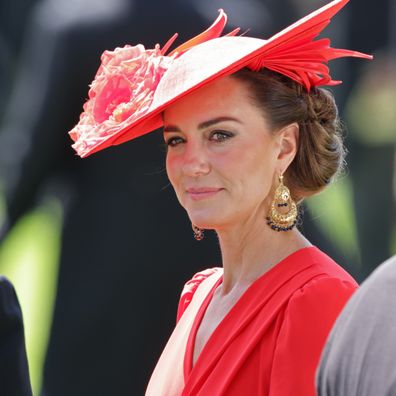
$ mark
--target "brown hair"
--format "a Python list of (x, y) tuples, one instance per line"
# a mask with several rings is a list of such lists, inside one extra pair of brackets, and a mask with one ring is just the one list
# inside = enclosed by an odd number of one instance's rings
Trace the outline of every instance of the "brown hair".
[(273, 130), (278, 130), (295, 122), (299, 124), (299, 141), (296, 156), (285, 173), (285, 181), (289, 188), (294, 199), (300, 200), (318, 192), (324, 188), (344, 165), (345, 151), (342, 139), (342, 130), (335, 101), (331, 92), (322, 88), (314, 88), (308, 93), (303, 86), (285, 76), (267, 69), (263, 69), (259, 72), (254, 72), (247, 69), (243, 69), (232, 75), (237, 79), (247, 82), (251, 88), (253, 103), (263, 110), (265, 119)]

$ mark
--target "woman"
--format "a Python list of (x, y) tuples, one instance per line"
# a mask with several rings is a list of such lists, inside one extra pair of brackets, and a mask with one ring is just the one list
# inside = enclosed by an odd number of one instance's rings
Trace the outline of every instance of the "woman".
[(266, 41), (247, 37), (235, 37), (236, 31), (224, 37), (219, 37), (226, 21), (223, 12), (211, 28), (165, 56), (172, 40), (161, 49), (145, 50), (143, 46), (128, 47), (105, 53), (79, 123), (70, 133), (75, 142), (74, 148), (83, 157), (114, 144), (119, 144), (164, 125), (164, 138), (168, 147), (166, 169), (178, 199), (190, 218), (196, 239), (202, 239), (204, 229), (214, 229), (218, 235), (224, 268), (212, 268), (196, 275), (186, 285), (180, 300), (177, 325), (155, 369), (147, 389), (146, 395), (315, 395), (314, 374), (324, 341), (337, 315), (357, 286), (354, 280), (327, 256), (309, 243), (295, 227), (297, 220), (297, 202), (322, 190), (331, 180), (342, 164), (344, 155), (335, 103), (331, 94), (318, 86), (335, 84), (325, 64), (328, 60), (343, 56), (371, 57), (360, 53), (330, 48), (328, 40), (313, 40), (347, 0), (336, 0)]

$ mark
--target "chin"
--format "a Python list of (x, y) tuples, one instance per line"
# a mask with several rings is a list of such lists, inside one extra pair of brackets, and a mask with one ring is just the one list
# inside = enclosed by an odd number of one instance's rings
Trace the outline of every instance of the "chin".
[(200, 213), (192, 213), (188, 213), (190, 219), (193, 224), (200, 228), (205, 229), (214, 229), (222, 227), (220, 226), (225, 223), (224, 219), (219, 216), (218, 214)]

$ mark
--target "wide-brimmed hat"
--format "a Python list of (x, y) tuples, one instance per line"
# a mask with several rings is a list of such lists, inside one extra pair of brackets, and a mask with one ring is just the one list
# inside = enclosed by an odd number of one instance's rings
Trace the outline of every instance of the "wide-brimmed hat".
[(154, 49), (145, 49), (143, 45), (127, 46), (103, 53), (100, 66), (89, 91), (89, 98), (85, 104), (79, 122), (69, 133), (75, 143), (73, 147), (82, 158), (107, 147), (120, 144), (157, 129), (163, 125), (161, 114), (165, 108), (180, 98), (210, 82), (217, 78), (231, 74), (245, 67), (255, 71), (266, 68), (285, 75), (301, 84), (309, 91), (313, 87), (338, 84), (342, 81), (332, 80), (327, 64), (329, 60), (347, 56), (371, 59), (372, 56), (354, 51), (332, 48), (329, 39), (325, 38), (314, 40), (329, 23), (331, 18), (350, 0), (335, 0), (305, 17), (266, 40), (238, 35), (238, 29), (220, 38), (228, 17), (221, 9), (219, 16), (210, 28), (166, 55), (167, 51), (177, 36), (173, 36), (161, 50), (158, 43)]

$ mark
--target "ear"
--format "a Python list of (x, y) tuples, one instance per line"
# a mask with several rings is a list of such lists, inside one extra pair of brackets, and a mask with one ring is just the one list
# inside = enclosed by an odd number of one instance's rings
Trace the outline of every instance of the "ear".
[(278, 140), (279, 147), (279, 151), (277, 159), (278, 163), (278, 168), (279, 172), (283, 174), (291, 163), (295, 157), (297, 152), (298, 147), (299, 133), (299, 127), (297, 123), (293, 123), (281, 129), (278, 133), (279, 141)]

